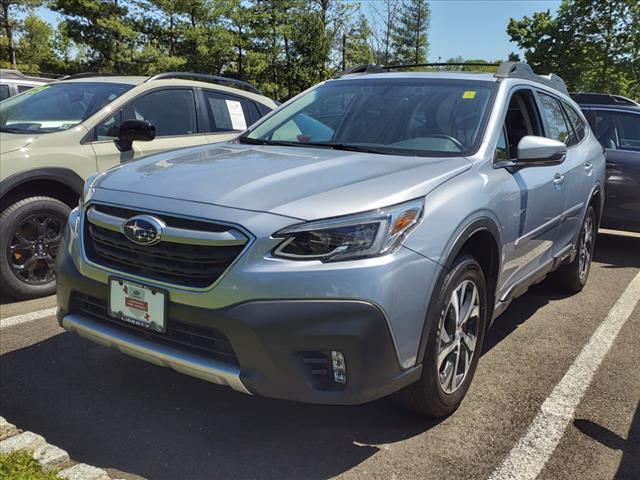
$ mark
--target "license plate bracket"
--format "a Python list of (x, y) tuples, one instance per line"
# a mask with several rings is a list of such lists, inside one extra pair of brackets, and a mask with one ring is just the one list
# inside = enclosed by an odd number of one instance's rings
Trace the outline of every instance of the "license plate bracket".
[(110, 289), (108, 315), (121, 321), (129, 323), (139, 327), (163, 333), (166, 331), (166, 317), (168, 293), (156, 287), (116, 277), (109, 277)]

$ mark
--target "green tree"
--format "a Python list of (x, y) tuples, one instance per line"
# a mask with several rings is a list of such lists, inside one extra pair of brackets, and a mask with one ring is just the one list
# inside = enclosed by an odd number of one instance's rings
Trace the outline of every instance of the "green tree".
[(392, 59), (392, 33), (402, 4), (401, 0), (385, 0), (379, 5), (376, 3), (372, 3), (372, 8), (374, 20), (371, 38), (371, 48), (374, 54), (375, 62), (380, 65), (389, 65)]
[(252, 47), (252, 30), (256, 23), (256, 13), (254, 7), (245, 5), (239, 0), (235, 0), (225, 14), (229, 20), (231, 39), (234, 49), (236, 53), (235, 57), (237, 74), (240, 79), (246, 78), (246, 59), (248, 52)]
[(38, 72), (42, 66), (49, 64), (56, 57), (53, 46), (53, 28), (46, 22), (34, 15), (30, 14), (24, 20), (22, 28), (22, 34), (17, 42), (18, 60), (21, 68), (30, 72)]
[[(0, 20), (3, 34), (2, 43), (3, 54), (1, 60), (7, 61), (13, 68), (17, 68), (17, 63), (15, 43), (15, 33), (21, 29), (23, 25), (18, 16), (30, 11), (34, 8), (42, 5), (43, 0), (0, 0), (1, 11)], [(3, 52), (6, 51), (6, 58)]]
[(539, 74), (558, 73), (572, 90), (587, 90), (638, 96), (638, 64), (640, 37), (640, 26), (637, 0), (563, 0), (555, 17), (549, 10), (535, 13), (530, 17), (526, 16), (519, 20), (511, 19), (506, 31), (525, 53), (525, 59)]
[(397, 21), (393, 26), (391, 30), (391, 56), (393, 63), (400, 64), (413, 64), (426, 63), (428, 56), (428, 31), (431, 14), (429, 5), (426, 0), (407, 0), (400, 9), (397, 17)]
[(87, 67), (100, 71), (120, 73), (130, 73), (132, 68), (135, 50), (140, 37), (129, 14), (129, 5), (119, 0), (52, 0), (51, 8), (63, 15), (63, 21), (69, 38), (78, 44), (87, 46), (89, 58)]
[(369, 43), (372, 32), (367, 19), (364, 15), (360, 14), (355, 22), (347, 24), (342, 35), (341, 56), (341, 71), (351, 66), (362, 64), (369, 64), (374, 62), (374, 56)]

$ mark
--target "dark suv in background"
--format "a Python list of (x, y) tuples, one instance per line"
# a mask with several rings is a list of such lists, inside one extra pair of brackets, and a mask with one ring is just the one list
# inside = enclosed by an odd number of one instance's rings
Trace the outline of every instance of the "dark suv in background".
[(605, 150), (607, 171), (606, 194), (602, 226), (607, 228), (640, 232), (640, 104), (627, 98), (615, 95), (590, 93), (579, 93), (571, 95), (582, 109), (597, 138)]

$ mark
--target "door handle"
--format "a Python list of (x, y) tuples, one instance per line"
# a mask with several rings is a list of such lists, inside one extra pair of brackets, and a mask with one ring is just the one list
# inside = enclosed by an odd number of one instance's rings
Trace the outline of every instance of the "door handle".
[(586, 162), (584, 165), (585, 170), (587, 174), (587, 175), (591, 175), (593, 170), (593, 164), (589, 162)]
[(564, 182), (565, 176), (559, 173), (556, 173), (554, 177), (553, 182), (555, 186), (555, 188), (559, 190), (563, 186)]

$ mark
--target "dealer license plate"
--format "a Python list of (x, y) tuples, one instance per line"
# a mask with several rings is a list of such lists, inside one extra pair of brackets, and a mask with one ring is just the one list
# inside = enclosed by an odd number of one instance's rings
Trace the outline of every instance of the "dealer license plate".
[(165, 332), (166, 293), (155, 288), (123, 279), (110, 278), (110, 287), (109, 315), (118, 319), (145, 328), (161, 332)]

